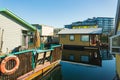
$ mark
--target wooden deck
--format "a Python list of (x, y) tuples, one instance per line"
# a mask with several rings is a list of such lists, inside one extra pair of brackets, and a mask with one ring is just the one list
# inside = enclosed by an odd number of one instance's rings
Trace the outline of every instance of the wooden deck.
[(38, 66), (33, 70), (29, 72), (24, 75), (19, 77), (19, 78), (16, 79), (19, 80), (30, 80), (41, 74), (42, 74), (48, 70), (51, 69), (51, 70), (56, 66), (58, 65), (60, 61), (59, 60), (55, 62), (54, 61), (51, 65), (50, 62), (45, 62), (42, 66), (42, 64)]

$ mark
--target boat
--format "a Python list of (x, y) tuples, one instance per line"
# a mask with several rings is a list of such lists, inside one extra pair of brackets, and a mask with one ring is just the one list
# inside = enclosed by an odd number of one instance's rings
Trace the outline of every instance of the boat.
[[(39, 48), (40, 44), (39, 38), (38, 37), (34, 37), (37, 38), (33, 41), (35, 41), (35, 47), (31, 49), (23, 50), (15, 52), (12, 52), (8, 54), (4, 54), (0, 55), (0, 80), (31, 80), (38, 76), (43, 74), (48, 71), (50, 71), (56, 67), (58, 65), (59, 65), (61, 59), (62, 49), (61, 45), (53, 44), (50, 45), (49, 49), (41, 49)], [(37, 32), (36, 35), (38, 36)]]

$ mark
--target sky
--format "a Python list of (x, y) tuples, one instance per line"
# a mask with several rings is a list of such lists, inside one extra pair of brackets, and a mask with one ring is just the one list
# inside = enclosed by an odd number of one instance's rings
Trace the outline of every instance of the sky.
[(86, 20), (87, 18), (98, 17), (111, 17), (115, 18), (117, 5), (117, 0), (0, 0), (0, 8), (6, 8), (13, 12), (13, 13), (17, 15), (23, 19), (31, 24), (43, 24), (55, 27), (56, 28), (62, 28), (65, 26), (63, 25), (71, 24), (73, 22)]

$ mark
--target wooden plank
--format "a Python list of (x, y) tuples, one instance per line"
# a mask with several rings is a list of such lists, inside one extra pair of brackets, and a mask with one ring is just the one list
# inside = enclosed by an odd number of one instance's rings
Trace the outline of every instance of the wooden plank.
[(37, 66), (35, 70), (29, 72), (24, 75), (19, 77), (19, 78), (16, 79), (19, 80), (30, 80), (34, 78), (48, 70), (54, 67), (59, 64), (60, 60), (57, 61), (51, 64), (49, 63), (51, 62), (46, 62), (44, 63), (46, 64)]

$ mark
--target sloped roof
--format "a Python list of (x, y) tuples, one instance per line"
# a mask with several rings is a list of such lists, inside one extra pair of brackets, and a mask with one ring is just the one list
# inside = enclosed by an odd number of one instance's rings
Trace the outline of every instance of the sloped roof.
[(19, 17), (12, 12), (5, 8), (1, 9), (0, 8), (0, 12), (2, 12), (13, 18), (17, 21), (20, 22), (20, 23), (25, 25), (27, 29), (34, 30), (32, 31), (36, 30), (36, 28), (30, 24)]
[(57, 33), (60, 34), (102, 34), (102, 28), (87, 28), (83, 29), (66, 29), (62, 30), (59, 32)]

